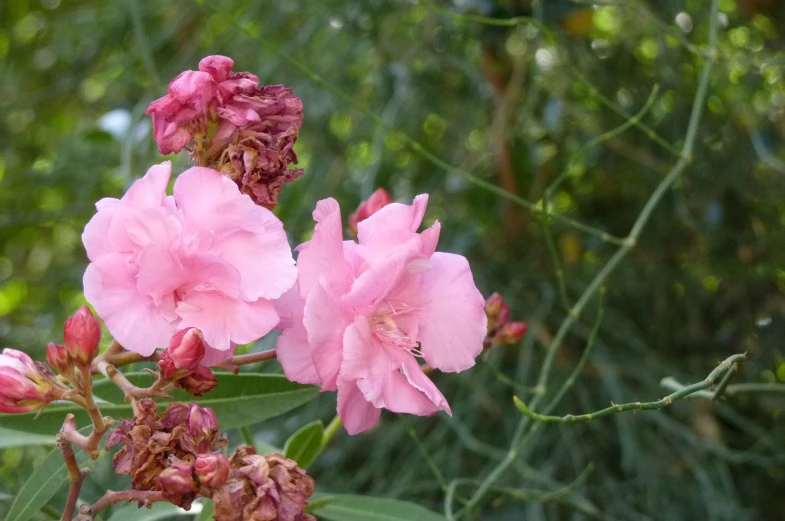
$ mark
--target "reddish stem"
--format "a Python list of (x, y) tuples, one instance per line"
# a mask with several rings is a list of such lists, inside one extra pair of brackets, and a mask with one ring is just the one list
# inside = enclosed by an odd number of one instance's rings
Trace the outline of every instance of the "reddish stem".
[(107, 491), (104, 496), (91, 506), (83, 505), (80, 511), (80, 515), (73, 521), (91, 521), (99, 513), (106, 508), (116, 503), (136, 501), (145, 506), (149, 506), (153, 503), (157, 502), (168, 501), (163, 497), (163, 493), (159, 491), (147, 491), (129, 490), (120, 492), (111, 491)]

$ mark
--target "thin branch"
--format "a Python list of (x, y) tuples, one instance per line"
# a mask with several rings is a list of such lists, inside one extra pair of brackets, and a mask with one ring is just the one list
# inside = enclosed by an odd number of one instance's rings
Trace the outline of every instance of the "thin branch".
[(101, 511), (110, 506), (117, 503), (136, 501), (142, 505), (148, 507), (156, 502), (168, 501), (163, 497), (163, 492), (157, 491), (150, 491), (128, 490), (123, 492), (107, 491), (104, 496), (91, 506), (83, 505), (80, 509), (80, 515), (73, 521), (92, 521)]
[[(785, 395), (785, 384), (775, 383), (742, 383), (738, 384), (728, 385), (723, 394), (726, 397), (736, 396), (744, 394), (781, 394)], [(666, 389), (677, 390), (684, 388), (685, 386), (672, 377), (666, 377), (661, 380), (660, 385)], [(707, 391), (701, 391), (691, 394), (688, 398), (692, 399), (697, 398), (713, 399), (714, 393)]]
[(74, 453), (72, 445), (62, 432), (57, 435), (57, 447), (62, 453), (68, 471), (69, 481), (69, 490), (65, 507), (61, 517), (61, 521), (70, 521), (72, 520), (76, 505), (84, 478), (90, 473), (89, 469), (80, 469)]
[(723, 394), (728, 386), (729, 383), (733, 376), (738, 372), (739, 368), (739, 364), (734, 364), (725, 374), (717, 387), (714, 392), (712, 397), (712, 401), (717, 401)]
[(712, 386), (721, 375), (733, 372), (733, 367), (746, 359), (746, 354), (737, 354), (731, 356), (714, 369), (706, 379), (691, 385), (684, 387), (669, 395), (659, 400), (651, 402), (634, 402), (616, 405), (588, 414), (579, 415), (551, 416), (535, 413), (516, 397), (514, 397), (515, 404), (522, 413), (533, 420), (546, 423), (573, 423), (589, 421), (624, 411), (655, 410), (661, 409), (694, 393), (708, 389)]

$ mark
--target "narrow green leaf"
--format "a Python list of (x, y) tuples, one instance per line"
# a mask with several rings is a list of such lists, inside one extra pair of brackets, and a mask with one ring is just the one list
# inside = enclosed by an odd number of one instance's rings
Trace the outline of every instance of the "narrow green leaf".
[[(27, 521), (37, 513), (43, 506), (47, 504), (60, 488), (68, 482), (68, 472), (61, 453), (56, 447), (46, 457), (30, 476), (20, 490), (10, 508), (6, 521)], [(86, 466), (90, 467), (92, 462), (87, 454), (77, 449), (76, 454), (80, 467)], [(84, 434), (90, 431), (89, 427), (79, 430)]]
[(195, 508), (190, 511), (186, 511), (170, 503), (160, 502), (162, 503), (154, 503), (151, 508), (140, 508), (135, 504), (130, 504), (114, 510), (108, 521), (156, 521), (171, 518), (175, 516), (182, 517), (187, 516), (191, 517), (198, 513)]
[(313, 503), (329, 500), (324, 506), (318, 506), (312, 511), (322, 521), (446, 521), (446, 518), (442, 515), (410, 502), (400, 500), (353, 495), (333, 494), (316, 494), (310, 499)]
[[(318, 388), (289, 382), (283, 375), (253, 374), (232, 374), (218, 373), (218, 384), (215, 389), (196, 401), (201, 405), (213, 409), (223, 430), (256, 424), (289, 411), (309, 401), (318, 395)], [(0, 423), (6, 428), (38, 434), (53, 434), (58, 432), (67, 413), (75, 413), (77, 425), (87, 425), (90, 421), (85, 411), (78, 406), (67, 404), (53, 404), (44, 411), (36, 421), (36, 412), (11, 415), (0, 415)], [(100, 405), (102, 414), (118, 419), (132, 417), (131, 406), (123, 401), (122, 391), (106, 379), (95, 382), (94, 391), (96, 396), (107, 402)], [(133, 384), (148, 387), (154, 381), (148, 373), (133, 373), (126, 375)], [(194, 400), (192, 396), (177, 389), (170, 394), (174, 400), (189, 402)]]
[(56, 443), (54, 434), (49, 435), (37, 434), (33, 434), (26, 432), (9, 429), (0, 426), (0, 448), (4, 448), (20, 446), (37, 445), (53, 445)]
[(300, 467), (304, 469), (309, 466), (320, 452), (324, 430), (324, 427), (321, 421), (316, 421), (305, 425), (292, 434), (286, 442), (284, 446), (284, 456), (297, 462)]
[(213, 521), (214, 511), (213, 501), (209, 499), (203, 499), (199, 501), (202, 507), (202, 508), (196, 521)]

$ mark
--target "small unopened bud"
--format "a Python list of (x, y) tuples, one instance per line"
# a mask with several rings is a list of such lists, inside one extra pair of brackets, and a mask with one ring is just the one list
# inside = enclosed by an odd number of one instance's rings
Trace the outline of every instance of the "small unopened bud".
[(46, 356), (49, 366), (59, 373), (65, 376), (71, 375), (73, 372), (73, 363), (69, 357), (67, 349), (62, 345), (54, 343), (48, 343), (46, 349)]
[(391, 203), (392, 201), (390, 194), (382, 188), (378, 188), (367, 200), (361, 203), (356, 212), (352, 213), (349, 217), (349, 225), (355, 235), (357, 234), (357, 224), (368, 218), (385, 206)]
[(209, 368), (204, 366), (198, 366), (193, 373), (177, 381), (176, 385), (187, 392), (192, 394), (197, 397), (212, 390), (217, 384), (217, 379)]
[(95, 317), (87, 306), (82, 306), (77, 312), (66, 320), (64, 328), (64, 334), (65, 346), (70, 356), (75, 363), (85, 366), (89, 364), (98, 352), (99, 344), (101, 336), (101, 326), (99, 320)]
[(157, 480), (157, 487), (169, 501), (179, 505), (185, 504), (189, 504), (193, 497), (188, 497), (198, 491), (198, 485), (193, 475), (194, 468), (192, 463), (184, 461), (179, 461), (174, 463), (169, 467), (161, 471)]
[(494, 343), (499, 344), (516, 344), (525, 334), (528, 328), (526, 323), (520, 322), (509, 322), (503, 326), (494, 339)]
[(189, 452), (196, 454), (212, 453), (220, 447), (225, 445), (225, 440), (220, 437), (218, 422), (214, 412), (211, 409), (199, 407), (197, 403), (192, 403), (189, 409), (187, 417), (185, 421), (186, 429), (186, 433), (181, 442), (184, 448)]
[(508, 322), (510, 309), (509, 306), (504, 299), (499, 293), (494, 293), (487, 299), (485, 309), (488, 320), (488, 329), (491, 330), (502, 326)]
[(168, 348), (162, 353), (158, 368), (163, 378), (169, 381), (181, 379), (193, 373), (199, 366), (200, 361), (204, 358), (205, 350), (202, 334), (194, 327), (177, 332), (171, 339)]
[(230, 465), (229, 460), (222, 454), (199, 454), (194, 463), (195, 472), (200, 484), (207, 487), (214, 488), (222, 486), (227, 480), (229, 475)]
[(32, 411), (44, 406), (56, 398), (57, 389), (51, 381), (39, 371), (32, 359), (23, 352), (6, 348), (0, 355), (0, 412), (11, 413), (20, 413)]

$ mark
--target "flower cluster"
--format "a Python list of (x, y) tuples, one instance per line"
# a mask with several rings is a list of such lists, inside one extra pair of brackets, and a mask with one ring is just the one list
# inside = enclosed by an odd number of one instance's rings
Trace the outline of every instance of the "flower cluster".
[(278, 357), (288, 378), (303, 383), (320, 384), (323, 390), (338, 391), (338, 411), (349, 434), (359, 433), (375, 424), (382, 408), (401, 413), (429, 415), (441, 410), (451, 412), (446, 399), (422, 370), (417, 360), (422, 359), (433, 368), (454, 373), (468, 369), (482, 350), (487, 326), (483, 297), (476, 288), (467, 260), (459, 255), (435, 252), (440, 230), (438, 221), (421, 233), (417, 232), (425, 213), (428, 196), (416, 196), (413, 206), (396, 203), (386, 205), (358, 224), (358, 242), (343, 241), (340, 208), (334, 199), (319, 201), (313, 215), (317, 223), (312, 240), (299, 246), (297, 285), (278, 301), (283, 333), (277, 343)]
[(177, 153), (194, 141), (196, 145), (192, 151), (202, 166), (213, 166), (233, 179), (242, 192), (249, 195), (256, 203), (271, 208), (277, 204), (277, 196), (285, 184), (303, 175), (302, 169), (290, 170), (288, 165), (297, 163), (297, 157), (293, 147), (302, 123), (302, 102), (287, 88), (281, 85), (261, 86), (257, 77), (249, 72), (232, 72), (233, 60), (224, 56), (208, 56), (200, 62), (198, 71), (184, 71), (170, 83), (167, 95), (151, 103), (146, 113), (152, 115), (154, 135), (162, 154)]
[(487, 300), (485, 308), (488, 319), (488, 332), (484, 344), (486, 349), (496, 345), (508, 344), (508, 345), (517, 343), (525, 334), (528, 328), (526, 323), (522, 322), (509, 320), (510, 312), (510, 306), (499, 293), (495, 293)]
[[(211, 454), (227, 444), (226, 440), (220, 437), (217, 420), (213, 412), (194, 403), (189, 405), (177, 402), (171, 403), (160, 417), (157, 413), (157, 406), (152, 399), (144, 399), (137, 404), (135, 417), (131, 420), (123, 420), (120, 426), (111, 432), (106, 442), (106, 449), (121, 445), (120, 450), (113, 456), (113, 465), (118, 474), (131, 476), (133, 490), (162, 490), (172, 495), (171, 501), (177, 496), (176, 504), (183, 505), (189, 504), (196, 496), (197, 488), (186, 493), (180, 493), (175, 474), (185, 468), (191, 466), (200, 454)], [(173, 471), (169, 470), (176, 462), (179, 466)]]
[(121, 199), (103, 199), (96, 204), (98, 212), (85, 227), (83, 239), (91, 263), (84, 274), (85, 296), (93, 305), (116, 340), (127, 349), (146, 356), (167, 345), (175, 332), (191, 327), (199, 328), (207, 345), (203, 365), (212, 365), (229, 356), (235, 345), (252, 342), (269, 332), (279, 321), (272, 299), (280, 297), (295, 281), (296, 269), (282, 223), (268, 210), (256, 205), (228, 179), (210, 168), (194, 167), (181, 174), (174, 183), (174, 196), (165, 195), (172, 169), (170, 163), (166, 162), (151, 168), (143, 178), (135, 182)]
[(265, 456), (257, 455), (253, 447), (242, 447), (237, 449), (231, 460), (231, 468), (229, 479), (212, 495), (216, 521), (245, 521), (249, 520), (268, 521), (316, 521), (315, 517), (302, 511), (308, 504), (307, 499), (314, 491), (314, 480), (293, 461), (278, 453)]

